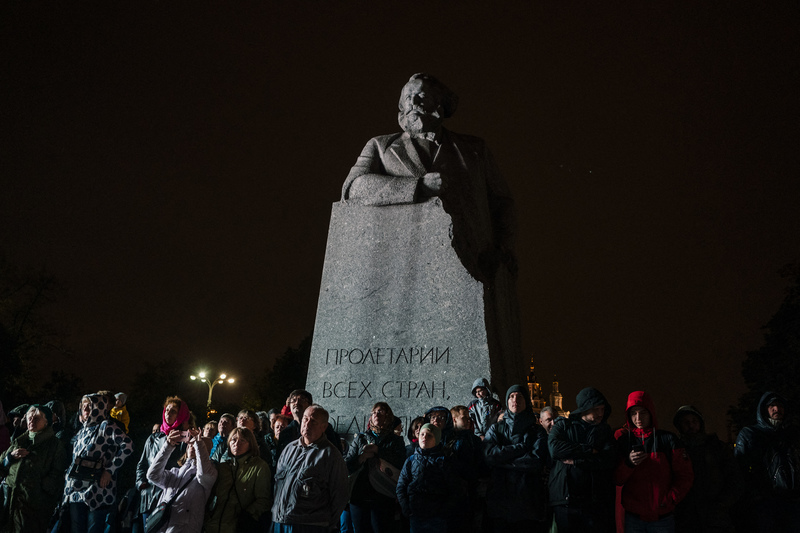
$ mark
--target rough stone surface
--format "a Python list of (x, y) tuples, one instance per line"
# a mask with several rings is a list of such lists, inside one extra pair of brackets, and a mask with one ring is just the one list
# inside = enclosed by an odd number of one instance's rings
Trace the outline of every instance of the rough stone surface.
[(409, 421), (434, 405), (466, 405), (471, 399), (471, 385), (476, 377), (487, 377), (499, 391), (524, 374), (524, 362), (520, 356), (518, 316), (513, 278), (503, 266), (488, 285), (471, 276), (452, 247), (452, 220), (437, 197), (423, 203), (371, 207), (340, 202), (333, 204), (307, 383), (315, 401), (328, 409), (335, 429), (344, 437), (362, 431), (373, 403), (386, 400), (407, 429)]

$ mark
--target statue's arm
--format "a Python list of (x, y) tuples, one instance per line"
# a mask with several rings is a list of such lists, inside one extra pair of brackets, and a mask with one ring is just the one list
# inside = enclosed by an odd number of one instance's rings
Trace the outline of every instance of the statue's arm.
[(342, 200), (372, 206), (376, 206), (415, 203), (420, 180), (418, 176), (389, 175), (384, 167), (383, 160), (386, 148), (390, 144), (392, 139), (376, 138), (369, 141), (349, 173), (342, 190)]

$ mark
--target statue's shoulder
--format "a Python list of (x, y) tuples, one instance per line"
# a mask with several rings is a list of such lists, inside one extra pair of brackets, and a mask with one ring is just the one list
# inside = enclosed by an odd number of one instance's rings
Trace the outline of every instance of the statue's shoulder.
[(371, 145), (376, 145), (383, 149), (387, 148), (390, 145), (400, 138), (404, 134), (401, 132), (396, 133), (378, 136), (373, 138), (366, 144)]

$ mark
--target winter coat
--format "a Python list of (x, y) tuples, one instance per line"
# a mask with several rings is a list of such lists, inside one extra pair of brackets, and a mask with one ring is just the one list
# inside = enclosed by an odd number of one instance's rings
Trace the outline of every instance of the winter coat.
[[(664, 516), (674, 512), (676, 504), (685, 497), (692, 485), (693, 477), (691, 462), (682, 443), (674, 433), (658, 429), (657, 417), (652, 400), (648, 394), (642, 391), (636, 391), (629, 395), (626, 410), (626, 426), (615, 433), (619, 456), (618, 464), (614, 475), (616, 484), (622, 486), (622, 506), (625, 511), (637, 515), (642, 521), (655, 521)], [(642, 406), (650, 412), (652, 427), (643, 430), (636, 428), (630, 419), (630, 409), (638, 405)], [(642, 445), (649, 456), (636, 467), (631, 463), (629, 457), (631, 451), (635, 445)]]
[[(205, 524), (205, 532), (210, 533), (235, 533), (238, 521), (243, 519), (250, 522), (258, 522), (264, 513), (269, 511), (272, 501), (271, 481), (272, 477), (269, 465), (258, 456), (249, 452), (239, 457), (233, 457), (229, 460), (218, 465), (218, 479), (214, 494), (216, 500), (213, 511)], [(243, 517), (241, 513), (248, 513), (250, 517)]]
[(116, 503), (116, 472), (132, 454), (134, 448), (131, 439), (114, 423), (109, 423), (107, 419), (109, 410), (104, 396), (94, 394), (88, 397), (92, 405), (92, 410), (74, 439), (73, 454), (73, 463), (83, 456), (102, 461), (105, 470), (112, 474), (112, 479), (104, 489), (99, 486), (99, 480), (83, 481), (67, 476), (64, 497), (66, 503), (83, 503), (93, 510)]
[(414, 454), (406, 460), (402, 468), (398, 481), (396, 493), (403, 514), (407, 517), (413, 516), (422, 520), (438, 517), (442, 518), (447, 514), (446, 503), (450, 498), (444, 453), (442, 444), (437, 444), (434, 448), (426, 449), (417, 448)]
[[(502, 406), (499, 401), (490, 395), (489, 397), (481, 399), (476, 398), (470, 402), (467, 406), (469, 414), (474, 426), (474, 431), (477, 436), (483, 437), (489, 429), (498, 419), (499, 415), (502, 411)], [(483, 387), (490, 391), (489, 383), (487, 379), (483, 378), (477, 378), (473, 384), (472, 393), (474, 397), (476, 387)]]
[(347, 468), (341, 454), (336, 446), (323, 436), (316, 442), (306, 446), (299, 439), (288, 444), (281, 453), (275, 478), (275, 498), (272, 510), (273, 522), (283, 524), (306, 524), (327, 527), (339, 524), (339, 518), (348, 500), (348, 477)]
[[(367, 501), (385, 501), (391, 499), (373, 489), (369, 479), (370, 462), (380, 459), (388, 462), (399, 471), (403, 466), (406, 456), (406, 452), (403, 438), (391, 432), (381, 436), (368, 429), (367, 432), (356, 434), (344, 458), (349, 474), (353, 474), (363, 466), (354, 483), (351, 495), (350, 501), (356, 504)], [(359, 463), (358, 459), (361, 451), (367, 444), (376, 444), (378, 448), (378, 455), (364, 463)]]
[[(549, 460), (545, 430), (538, 423), (530, 407), (526, 405), (526, 410), (515, 414), (507, 410), (504, 419), (494, 424), (487, 433), (484, 442), (485, 460), (491, 471), (489, 486), (487, 493), (487, 515), (491, 517), (499, 517), (509, 522), (516, 522), (526, 520), (541, 520), (545, 518), (545, 489), (542, 477), (542, 470)], [(527, 396), (527, 390), (520, 386), (512, 386), (506, 394), (506, 406), (511, 392), (520, 392)]]
[[(578, 407), (570, 413), (569, 418), (558, 418), (554, 424), (548, 437), (548, 449), (553, 462), (548, 484), (550, 505), (588, 506), (593, 505), (608, 505), (609, 510), (613, 508), (615, 493), (613, 474), (617, 459), (616, 445), (613, 433), (607, 421), (611, 413), (611, 408), (603, 395), (594, 388), (586, 388), (579, 393), (577, 399)], [(605, 405), (603, 421), (596, 426), (582, 420), (583, 413), (599, 405)], [(565, 464), (563, 460), (571, 460), (574, 464)]]
[(201, 439), (194, 443), (195, 458), (188, 459), (181, 467), (165, 469), (176, 447), (166, 441), (150, 466), (147, 472), (148, 481), (162, 490), (159, 502), (173, 501), (167, 524), (158, 530), (161, 533), (199, 533), (203, 528), (205, 505), (218, 475), (217, 471), (210, 460), (205, 445)]
[[(145, 488), (141, 490), (139, 502), (139, 513), (149, 513), (155, 509), (161, 495), (162, 490), (159, 486), (151, 484), (147, 478), (147, 473), (151, 465), (162, 449), (166, 440), (166, 435), (161, 430), (149, 435), (145, 443), (144, 449), (136, 468), (136, 489), (143, 484), (147, 484)], [(173, 449), (164, 468), (168, 470), (178, 467), (178, 461), (186, 452), (186, 444), (182, 443)]]
[(797, 499), (800, 495), (800, 486), (788, 487), (775, 476), (776, 459), (784, 456), (787, 465), (793, 463), (796, 470), (800, 468), (800, 428), (786, 423), (775, 427), (769, 422), (768, 405), (776, 400), (788, 404), (781, 396), (773, 392), (767, 392), (762, 395), (757, 408), (757, 423), (742, 429), (739, 433), (734, 450), (735, 456), (744, 474), (749, 499), (759, 501), (776, 497), (782, 499)]
[(119, 421), (124, 427), (123, 429), (127, 432), (129, 431), (130, 418), (129, 414), (127, 410), (127, 406), (124, 405), (120, 408), (113, 407), (110, 412), (111, 417)]
[(732, 507), (744, 493), (743, 478), (734, 457), (732, 449), (725, 443), (719, 440), (715, 434), (707, 435), (702, 415), (695, 409), (690, 406), (683, 406), (674, 416), (674, 425), (678, 428), (680, 417), (687, 413), (696, 415), (701, 423), (701, 432), (695, 437), (681, 436), (692, 463), (694, 478), (692, 487), (687, 495), (676, 507), (676, 530), (685, 532), (726, 531), (736, 530), (729, 514)]
[[(67, 451), (56, 437), (52, 428), (48, 426), (32, 437), (28, 432), (18, 437), (0, 457), (0, 477), (5, 476), (5, 482), (11, 489), (10, 515), (7, 523), (0, 525), (0, 530), (21, 533), (39, 533), (44, 531), (63, 491), (65, 471), (70, 461)], [(11, 453), (20, 447), (30, 452), (27, 456), (18, 460), (11, 457)]]

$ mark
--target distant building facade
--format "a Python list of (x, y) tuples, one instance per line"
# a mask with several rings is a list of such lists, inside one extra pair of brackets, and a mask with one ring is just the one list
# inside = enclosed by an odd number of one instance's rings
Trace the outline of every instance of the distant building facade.
[(527, 383), (532, 409), (534, 412), (539, 413), (545, 406), (549, 405), (556, 409), (558, 416), (568, 417), (570, 412), (563, 409), (563, 397), (559, 391), (559, 383), (554, 375), (551, 393), (549, 397), (549, 402), (544, 398), (541, 386), (538, 382), (535, 373), (534, 360), (531, 356), (530, 369), (527, 379)]

